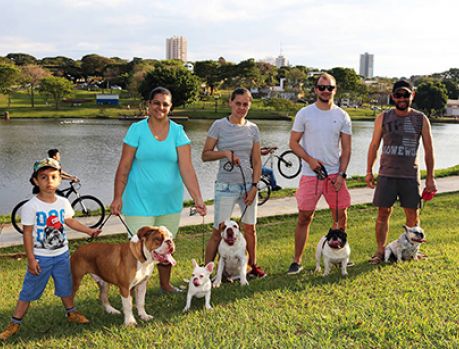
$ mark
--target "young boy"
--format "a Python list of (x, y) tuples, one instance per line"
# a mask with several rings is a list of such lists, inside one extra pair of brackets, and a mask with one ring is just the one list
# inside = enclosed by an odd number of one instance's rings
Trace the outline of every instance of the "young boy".
[(74, 212), (69, 201), (65, 198), (56, 195), (56, 190), (61, 182), (61, 168), (59, 162), (49, 157), (35, 163), (31, 181), (38, 189), (38, 193), (22, 207), (21, 217), (23, 228), (23, 239), (28, 261), (28, 268), (14, 313), (10, 323), (0, 335), (0, 339), (4, 341), (19, 331), (22, 320), (28, 309), (30, 302), (40, 298), (45, 288), (50, 276), (52, 276), (55, 284), (55, 295), (60, 297), (66, 310), (68, 321), (81, 324), (86, 324), (90, 321), (76, 309), (73, 302), (73, 291), (67, 235), (63, 225), (64, 223), (74, 230), (86, 233), (94, 237), (100, 234), (101, 230), (89, 228), (72, 218)]

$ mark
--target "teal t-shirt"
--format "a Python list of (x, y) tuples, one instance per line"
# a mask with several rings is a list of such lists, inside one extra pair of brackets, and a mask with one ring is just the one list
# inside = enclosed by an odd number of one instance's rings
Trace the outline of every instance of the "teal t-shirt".
[(161, 142), (155, 139), (148, 125), (148, 118), (131, 125), (123, 141), (130, 146), (136, 148), (136, 152), (128, 178), (127, 184), (123, 193), (123, 214), (131, 216), (157, 216), (181, 212), (183, 204), (183, 184), (178, 165), (178, 153), (177, 148), (191, 143), (182, 126), (171, 121), (167, 138)]

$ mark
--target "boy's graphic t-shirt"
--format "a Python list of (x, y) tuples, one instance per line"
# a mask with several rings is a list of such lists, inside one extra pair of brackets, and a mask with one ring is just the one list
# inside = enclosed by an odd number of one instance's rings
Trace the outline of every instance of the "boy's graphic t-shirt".
[(64, 219), (73, 217), (74, 211), (70, 203), (67, 198), (56, 196), (56, 201), (52, 203), (45, 203), (35, 196), (25, 204), (21, 210), (21, 221), (23, 225), (33, 225), (34, 254), (38, 256), (58, 256), (68, 250), (68, 241), (66, 232), (64, 228)]

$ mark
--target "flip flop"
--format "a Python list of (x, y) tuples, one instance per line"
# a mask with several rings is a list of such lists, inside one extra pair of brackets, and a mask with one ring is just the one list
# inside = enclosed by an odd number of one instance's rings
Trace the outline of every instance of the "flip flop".
[(382, 256), (375, 254), (377, 255), (373, 255), (369, 261), (370, 264), (372, 265), (376, 265), (381, 264), (383, 260)]

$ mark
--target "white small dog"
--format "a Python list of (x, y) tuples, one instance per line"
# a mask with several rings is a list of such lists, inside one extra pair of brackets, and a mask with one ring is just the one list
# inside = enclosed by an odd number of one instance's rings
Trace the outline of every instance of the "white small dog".
[(347, 265), (349, 261), (351, 250), (347, 240), (347, 235), (345, 231), (340, 229), (330, 229), (327, 235), (321, 238), (317, 246), (316, 253), (316, 267), (315, 272), (321, 272), (321, 267), (320, 262), (323, 255), (324, 267), (324, 271), (323, 276), (327, 276), (330, 272), (331, 264), (341, 265), (341, 272), (342, 276), (348, 275), (347, 270)]
[(403, 260), (415, 259), (419, 259), (419, 250), (421, 243), (426, 242), (425, 238), (425, 234), (422, 228), (418, 226), (413, 227), (409, 227), (404, 225), (405, 232), (402, 233), (398, 239), (390, 243), (385, 247), (384, 260), (387, 264), (390, 260), (395, 260), (399, 262)]
[(210, 278), (210, 276), (214, 268), (214, 263), (212, 262), (208, 263), (205, 267), (200, 267), (197, 263), (195, 259), (192, 259), (192, 264), (194, 268), (192, 275), (192, 277), (189, 282), (186, 305), (182, 312), (187, 312), (191, 306), (192, 297), (200, 298), (205, 297), (205, 306), (208, 310), (212, 308), (210, 303), (211, 295), (212, 284)]
[(220, 224), (221, 238), (222, 238), (218, 248), (219, 258), (217, 273), (213, 283), (213, 287), (218, 287), (221, 285), (222, 277), (225, 276), (229, 281), (233, 281), (239, 278), (241, 285), (248, 285), (247, 276), (247, 262), (248, 262), (246, 254), (246, 240), (240, 231), (237, 223), (231, 220), (227, 220)]

